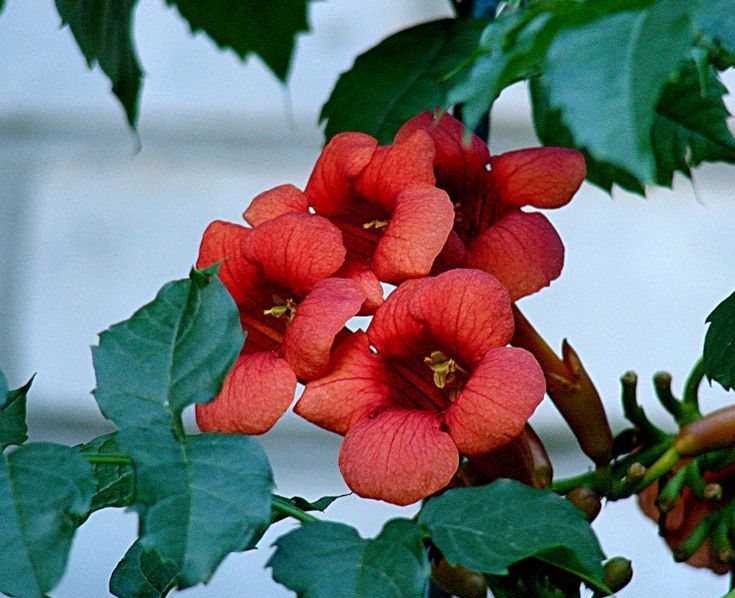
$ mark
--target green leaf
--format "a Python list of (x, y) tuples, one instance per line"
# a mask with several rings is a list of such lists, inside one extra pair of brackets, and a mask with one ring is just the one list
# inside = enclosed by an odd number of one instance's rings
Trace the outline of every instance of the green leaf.
[(604, 557), (594, 534), (578, 509), (554, 493), (529, 487), (516, 481), (503, 479), (486, 486), (455, 489), (429, 500), (420, 514), (419, 523), (427, 528), (432, 540), (450, 564), (460, 564), (469, 569), (493, 575), (507, 575), (509, 566), (523, 559), (534, 556), (574, 574), (597, 587), (602, 587), (603, 570), (601, 563)]
[(732, 0), (694, 0), (693, 5), (693, 18), (696, 28), (713, 39), (726, 49), (729, 54), (735, 56), (735, 6)]
[(9, 391), (7, 381), (2, 371), (0, 371), (0, 398), (5, 397), (0, 405), (0, 451), (10, 445), (22, 445), (27, 439), (26, 410), (27, 394), (33, 381), (33, 377), (21, 388)]
[(381, 144), (390, 143), (400, 126), (421, 111), (448, 106), (447, 94), (450, 87), (445, 77), (459, 67), (476, 46), (486, 20), (472, 20), (443, 19), (419, 25), (399, 32), (387, 38), (357, 58), (352, 68), (341, 75), (329, 99), (320, 112), (320, 122), (327, 121), (325, 133), (327, 139), (342, 131), (360, 131), (376, 137)]
[(185, 437), (183, 442), (178, 441), (168, 429), (160, 427), (122, 430), (118, 436), (118, 442), (132, 458), (135, 465), (135, 506), (141, 517), (141, 543), (144, 548), (156, 550), (162, 559), (173, 562), (180, 571), (177, 584), (180, 589), (208, 580), (227, 554), (249, 548), (253, 538), (270, 522), (272, 474), (265, 454), (253, 438), (239, 435), (202, 434)]
[(56, 0), (56, 7), (64, 25), (68, 25), (90, 68), (97, 62), (112, 84), (112, 90), (122, 104), (130, 127), (135, 129), (138, 116), (139, 95), (142, 82), (142, 72), (137, 58), (132, 36), (132, 13), (137, 0)]
[(720, 83), (716, 70), (707, 66), (702, 80), (696, 64), (691, 63), (683, 68), (676, 80), (665, 87), (657, 109), (652, 131), (652, 140), (657, 166), (657, 181), (659, 185), (671, 186), (674, 170), (690, 176), (690, 169), (705, 161), (722, 161), (735, 164), (735, 140), (729, 130), (727, 120), (730, 115), (722, 99), (728, 90)]
[(561, 31), (548, 49), (545, 72), (549, 85), (549, 93), (552, 105), (561, 108), (564, 120), (574, 135), (576, 145), (585, 146), (595, 159), (621, 167), (644, 182), (653, 182), (657, 174), (650, 132), (655, 118), (655, 110), (666, 83), (679, 71), (681, 60), (687, 56), (693, 42), (694, 32), (688, 9), (688, 0), (655, 3), (643, 10), (623, 12), (602, 18), (583, 26)]
[[(334, 501), (348, 495), (327, 496), (322, 497), (315, 501), (311, 502), (299, 496), (288, 498), (277, 495), (273, 496), (274, 500), (279, 500), (290, 504), (305, 512), (314, 511), (324, 512)], [(271, 523), (277, 522), (289, 516), (279, 511), (273, 510), (271, 517)]]
[(139, 310), (128, 320), (113, 326), (100, 334), (99, 345), (92, 348), (97, 385), (94, 395), (104, 415), (121, 429), (168, 426), (180, 430), (180, 414), (185, 407), (194, 403), (205, 403), (215, 396), (242, 347), (243, 336), (236, 305), (224, 286), (215, 276), (216, 268), (203, 271), (193, 270), (190, 279), (169, 283), (160, 290), (155, 300)]
[[(549, 103), (544, 77), (536, 77), (530, 80), (530, 93), (535, 131), (540, 141), (548, 146), (575, 147), (575, 141), (568, 127), (564, 124), (560, 110), (552, 107)], [(640, 195), (645, 195), (645, 188), (634, 175), (610, 163), (598, 161), (583, 147), (578, 147), (585, 159), (587, 170), (587, 180), (610, 193), (614, 184)]]
[(711, 323), (705, 337), (703, 355), (704, 366), (706, 374), (709, 380), (715, 380), (727, 390), (735, 388), (735, 292), (718, 305), (707, 318), (706, 322)]
[(389, 521), (375, 540), (362, 539), (355, 529), (344, 524), (329, 522), (316, 522), (305, 524), (298, 529), (276, 540), (276, 550), (266, 566), (272, 567), (274, 579), (300, 595), (312, 598), (340, 598), (347, 596), (358, 598), (421, 598), (429, 572), (428, 562), (422, 539), (422, 531), (412, 520), (400, 519)]
[(270, 0), (266, 2), (259, 0), (166, 0), (167, 4), (176, 7), (180, 13), (188, 22), (193, 33), (202, 29), (220, 48), (230, 48), (243, 60), (252, 52), (256, 53), (281, 81), (286, 81), (294, 49), (294, 39), (299, 32), (308, 31), (307, 10), (308, 0)]
[(147, 550), (143, 548), (140, 542), (136, 541), (127, 552), (115, 569), (110, 579), (110, 592), (119, 598), (162, 598), (167, 595), (174, 586), (179, 572), (177, 567), (169, 561), (163, 561), (155, 550)]
[[(93, 463), (94, 476), (97, 483), (97, 491), (92, 501), (91, 512), (107, 507), (126, 507), (132, 503), (134, 495), (134, 474), (132, 464), (128, 463)], [(116, 455), (124, 452), (118, 443), (117, 434), (113, 433), (97, 437), (84, 445), (77, 447), (83, 454), (102, 455)]]
[(78, 452), (69, 447), (48, 443), (28, 444), (3, 455), (0, 461), (0, 528), (2, 535), (0, 546), (0, 591), (10, 595), (28, 597), (42, 597), (57, 584), (64, 571), (73, 536), (78, 525), (87, 515), (95, 488), (90, 466)]

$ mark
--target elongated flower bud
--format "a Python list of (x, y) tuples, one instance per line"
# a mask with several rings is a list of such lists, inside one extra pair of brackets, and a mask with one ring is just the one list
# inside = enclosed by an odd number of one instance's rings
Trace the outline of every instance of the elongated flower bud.
[(443, 589), (450, 594), (459, 598), (485, 598), (487, 594), (487, 587), (484, 576), (480, 573), (469, 570), (459, 565), (453, 567), (449, 565), (445, 559), (441, 558), (438, 562), (432, 561), (432, 579)]
[(621, 590), (632, 580), (633, 572), (631, 561), (623, 557), (618, 556), (610, 559), (604, 564), (604, 575), (603, 580), (606, 586), (614, 592)]
[(735, 445), (735, 406), (729, 406), (711, 413), (705, 417), (684, 426), (674, 442), (674, 448), (680, 456), (696, 456), (710, 451)]

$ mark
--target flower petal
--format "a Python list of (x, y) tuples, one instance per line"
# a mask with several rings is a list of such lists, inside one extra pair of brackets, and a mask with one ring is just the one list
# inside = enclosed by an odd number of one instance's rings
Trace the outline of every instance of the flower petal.
[(586, 167), (584, 158), (578, 150), (556, 147), (541, 147), (513, 151), (491, 158), (491, 178), (503, 203), (518, 207), (529, 205), (541, 208), (556, 208), (568, 203), (583, 181), (586, 175)]
[(409, 309), (412, 316), (424, 324), (427, 333), (447, 355), (459, 360), (464, 367), (473, 367), (480, 363), (489, 349), (507, 344), (513, 335), (514, 324), (508, 292), (494, 277), (478, 270), (464, 269), (454, 269), (430, 279), (416, 292)]
[(486, 144), (477, 136), (473, 134), (466, 136), (468, 132), (462, 122), (445, 112), (437, 118), (430, 112), (423, 112), (403, 125), (396, 135), (396, 142), (400, 143), (417, 130), (425, 130), (432, 138), (435, 145), (435, 154), (434, 165), (438, 186), (448, 192), (453, 203), (464, 203), (467, 197), (474, 194), (482, 178), (486, 173), (485, 166), (490, 162), (490, 155)]
[(501, 347), (490, 350), (474, 372), (459, 396), (445, 413), (444, 420), (454, 441), (461, 452), (469, 456), (479, 455), (499, 448), (523, 432), (525, 424), (543, 398), (546, 386), (543, 371), (530, 353), (520, 348)]
[(454, 229), (449, 235), (445, 244), (440, 253), (435, 260), (432, 269), (432, 274), (437, 275), (450, 269), (463, 267), (466, 260), (467, 250), (464, 242)]
[(197, 268), (202, 269), (208, 267), (217, 262), (222, 262), (217, 275), (239, 306), (247, 302), (249, 291), (257, 285), (258, 268), (246, 260), (242, 252), (242, 242), (252, 231), (240, 225), (222, 221), (214, 221), (208, 225), (203, 235), (196, 264)]
[(423, 131), (416, 131), (402, 142), (387, 146), (378, 147), (369, 163), (356, 180), (354, 188), (358, 195), (381, 206), (390, 212), (393, 208), (398, 195), (407, 185), (422, 183), (432, 185), (436, 182), (433, 170), (434, 145), (429, 135)]
[(335, 275), (337, 277), (350, 279), (358, 283), (361, 287), (366, 296), (366, 298), (358, 315), (371, 315), (383, 302), (384, 293), (382, 285), (375, 274), (367, 263), (361, 260), (355, 259), (350, 259), (349, 255), (344, 264)]
[(282, 215), (261, 224), (250, 233), (243, 241), (243, 253), (247, 259), (256, 263), (262, 268), (263, 277), (270, 282), (280, 286), (286, 291), (295, 293), (299, 299), (306, 295), (319, 281), (330, 276), (341, 267), (347, 253), (342, 242), (342, 232), (325, 218), (310, 214), (291, 213)]
[(378, 243), (371, 264), (379, 280), (397, 284), (409, 278), (414, 278), (428, 275), (435, 259), (442, 249), (452, 228), (454, 219), (454, 209), (446, 193), (430, 185), (412, 185), (398, 195), (393, 213), (385, 233)]
[(389, 396), (390, 390), (386, 382), (388, 374), (383, 361), (370, 350), (367, 337), (363, 331), (357, 331), (335, 346), (328, 372), (324, 377), (307, 383), (304, 392), (294, 408), (295, 412), (309, 421), (325, 429), (344, 435), (358, 421), (390, 405)]
[(348, 319), (356, 315), (365, 299), (365, 295), (360, 285), (350, 279), (330, 278), (318, 282), (297, 308), (295, 316), (286, 329), (283, 345), (284, 356), (300, 380), (311, 380), (323, 374), (329, 362), (330, 354), (335, 337), (345, 325)]
[(308, 213), (308, 196), (293, 185), (284, 184), (261, 193), (254, 198), (243, 214), (243, 218), (253, 227), (281, 215), (294, 212), (301, 213)]
[(441, 421), (439, 415), (420, 411), (396, 409), (388, 409), (374, 416), (361, 419), (348, 432), (343, 443), (339, 459), (339, 467), (348, 486), (359, 496), (383, 500), (398, 505), (407, 505), (433, 494), (448, 484), (458, 467), (459, 461), (457, 450), (450, 436), (441, 429)]
[(212, 401), (206, 404), (196, 405), (196, 419), (199, 427), (203, 432), (214, 431), (226, 433), (261, 434), (269, 430), (288, 408), (293, 399), (296, 387), (296, 377), (287, 362), (272, 352), (262, 352), (251, 354), (241, 354), (226, 379), (219, 395)]
[(305, 190), (311, 204), (319, 214), (329, 217), (349, 211), (349, 207), (353, 197), (353, 182), (369, 163), (377, 147), (377, 141), (368, 135), (350, 132), (335, 135), (324, 148), (313, 170)]
[(466, 263), (468, 267), (476, 268), (491, 273), (501, 281), (509, 291), (513, 301), (533, 293), (550, 284), (561, 272), (564, 261), (564, 246), (556, 230), (544, 215), (537, 213), (526, 213), (518, 210), (510, 213), (485, 231), (473, 241), (469, 248)]

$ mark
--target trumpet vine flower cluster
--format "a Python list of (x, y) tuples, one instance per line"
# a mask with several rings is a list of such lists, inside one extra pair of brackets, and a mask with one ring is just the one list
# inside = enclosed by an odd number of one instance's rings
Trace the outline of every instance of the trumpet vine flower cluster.
[[(259, 435), (271, 428), (292, 402), (298, 381), (306, 385), (294, 411), (315, 424), (345, 436), (338, 463), (348, 486), (359, 495), (403, 505), (415, 502), (444, 488), (456, 473), (462, 457), (486, 456), (519, 436), (545, 392), (544, 374), (534, 357), (523, 349), (508, 346), (514, 331), (512, 302), (547, 286), (562, 270), (564, 249), (557, 233), (542, 213), (523, 211), (522, 207), (555, 208), (568, 202), (585, 177), (584, 159), (577, 151), (560, 148), (525, 149), (492, 157), (483, 141), (473, 136), (468, 139), (461, 123), (448, 115), (424, 112), (402, 126), (392, 145), (380, 146), (374, 138), (360, 133), (339, 133), (324, 147), (304, 190), (284, 184), (256, 196), (243, 215), (250, 227), (216, 220), (204, 232), (197, 265), (202, 268), (221, 261), (220, 277), (237, 304), (248, 340), (216, 400), (197, 407), (197, 421), (201, 430)], [(372, 315), (367, 331), (352, 332), (345, 325), (355, 315)], [(383, 283), (397, 285), (385, 298)]]

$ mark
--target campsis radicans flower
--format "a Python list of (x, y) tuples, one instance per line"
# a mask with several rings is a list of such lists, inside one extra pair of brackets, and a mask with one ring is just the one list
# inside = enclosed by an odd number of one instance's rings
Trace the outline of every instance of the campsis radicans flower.
[(219, 221), (212, 222), (204, 233), (197, 262), (199, 269), (221, 261), (219, 277), (238, 305), (242, 325), (248, 336), (242, 352), (225, 381), (220, 393), (212, 402), (196, 406), (197, 423), (203, 431), (255, 434), (266, 432), (287, 409), (294, 397), (297, 379), (307, 380), (318, 377), (326, 370), (334, 338), (343, 328), (347, 320), (358, 312), (365, 298), (362, 288), (352, 280), (331, 277), (342, 266), (346, 252), (338, 229), (326, 219), (315, 215), (293, 213), (279, 216), (251, 229), (236, 224)]
[(440, 271), (455, 267), (477, 268), (492, 274), (505, 285), (514, 301), (547, 286), (560, 274), (564, 259), (564, 247), (555, 229), (543, 214), (536, 212), (523, 212), (521, 207), (556, 208), (568, 203), (585, 178), (586, 168), (583, 156), (578, 150), (556, 147), (543, 147), (524, 149), (491, 156), (485, 143), (475, 135), (467, 137), (463, 124), (446, 113), (423, 112), (403, 125), (396, 136), (396, 143), (400, 144), (422, 130), (432, 136), (435, 149), (434, 167), (438, 186), (447, 191), (456, 211), (453, 229), (433, 271)]
[(282, 185), (257, 196), (242, 216), (254, 227), (280, 214), (291, 212), (307, 213), (311, 210), (327, 218), (342, 231), (347, 257), (344, 268), (337, 274), (359, 281), (368, 295), (364, 313), (372, 313), (384, 298), (379, 281), (397, 284), (405, 280), (428, 275), (451, 230), (454, 219), (454, 209), (446, 192), (436, 187), (433, 167), (434, 157), (434, 142), (426, 131), (418, 131), (403, 136), (400, 143), (380, 147), (374, 138), (366, 134), (349, 132), (336, 135), (326, 146), (317, 161), (304, 192), (291, 185)]
[(522, 349), (506, 347), (513, 334), (514, 323), (508, 291), (492, 276), (479, 270), (455, 269), (437, 276), (403, 282), (378, 308), (366, 333), (359, 331), (343, 339), (336, 346), (326, 375), (309, 383), (294, 410), (309, 421), (345, 436), (338, 462), (347, 485), (360, 496), (380, 499), (400, 505), (411, 504), (445, 487), (458, 469), (460, 454), (475, 457), (499, 448), (523, 433), (526, 422), (544, 396), (545, 384), (542, 370), (531, 354)]

